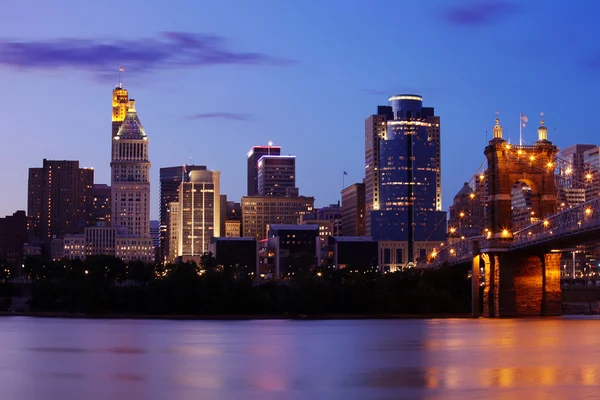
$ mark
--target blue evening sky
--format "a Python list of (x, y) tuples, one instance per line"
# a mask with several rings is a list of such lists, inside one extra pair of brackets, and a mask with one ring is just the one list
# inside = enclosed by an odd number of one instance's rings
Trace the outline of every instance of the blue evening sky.
[(301, 194), (315, 196), (317, 207), (338, 201), (343, 171), (349, 172), (344, 183), (361, 182), (364, 172), (364, 120), (393, 94), (418, 93), (441, 117), (444, 210), (482, 161), (487, 129), (491, 136), (495, 110), (499, 110), (505, 136), (517, 143), (520, 111), (530, 117), (524, 140), (534, 142), (541, 110), (545, 113), (550, 139), (561, 148), (576, 143), (599, 143), (595, 126), (600, 78), (599, 1), (560, 2), (491, 0), (487, 1), (438, 0), (416, 1), (381, 0), (359, 1), (206, 0), (54, 1), (22, 0), (0, 3), (0, 140), (0, 188), (0, 216), (26, 208), (28, 167), (42, 166), (42, 159), (79, 159), (82, 166), (94, 167), (96, 183), (109, 183), (111, 91), (116, 83), (119, 64), (125, 66), (124, 84), (137, 103), (137, 110), (149, 136), (152, 167), (152, 218), (158, 218), (158, 168), (193, 162), (222, 172), (222, 192), (237, 202), (246, 190), (246, 153), (251, 146), (272, 142), (282, 146), (282, 153), (297, 155), (297, 183)]

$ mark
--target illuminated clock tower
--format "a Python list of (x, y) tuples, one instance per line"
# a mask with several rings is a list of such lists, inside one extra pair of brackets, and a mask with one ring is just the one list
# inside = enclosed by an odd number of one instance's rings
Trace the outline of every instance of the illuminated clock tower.
[(113, 227), (126, 231), (126, 235), (137, 238), (150, 239), (150, 168), (151, 164), (148, 157), (148, 138), (136, 112), (134, 100), (129, 100), (127, 113), (119, 128), (118, 132), (112, 137), (111, 182), (112, 190), (111, 219)]

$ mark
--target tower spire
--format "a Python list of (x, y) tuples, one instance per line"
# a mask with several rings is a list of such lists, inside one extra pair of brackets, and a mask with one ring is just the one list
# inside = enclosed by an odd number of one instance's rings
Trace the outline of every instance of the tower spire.
[(547, 141), (547, 133), (548, 129), (545, 125), (544, 117), (544, 113), (542, 112), (540, 113), (541, 117), (540, 126), (538, 129), (538, 141)]
[(499, 116), (499, 111), (496, 111), (495, 114), (496, 114), (495, 125), (493, 129), (493, 138), (496, 139), (502, 139), (502, 126), (500, 125)]

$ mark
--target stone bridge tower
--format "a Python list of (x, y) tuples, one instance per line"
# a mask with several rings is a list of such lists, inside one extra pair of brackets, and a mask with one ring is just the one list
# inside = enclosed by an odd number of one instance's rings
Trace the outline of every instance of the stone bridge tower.
[[(556, 193), (554, 177), (556, 155), (559, 150), (548, 139), (543, 119), (538, 130), (538, 140), (532, 145), (511, 145), (502, 138), (502, 128), (497, 117), (494, 129), (494, 137), (485, 149), (488, 166), (487, 175), (489, 195), (488, 202), (488, 225), (490, 232), (487, 240), (483, 241), (479, 250), (473, 261), (473, 271), (478, 273), (480, 265), (485, 269), (485, 287), (483, 295), (483, 315), (490, 317), (556, 315), (561, 313), (560, 264), (560, 253), (544, 252), (538, 253), (509, 251), (509, 246), (513, 235), (511, 201), (513, 184), (520, 182), (525, 183), (532, 189), (532, 220), (542, 220), (556, 212)], [(477, 276), (477, 287), (473, 291), (479, 293)]]
[(512, 235), (513, 230), (511, 205), (513, 185), (520, 182), (527, 184), (532, 190), (532, 217), (536, 219), (542, 219), (547, 216), (555, 214), (556, 210), (556, 192), (554, 175), (556, 155), (558, 150), (547, 138), (547, 129), (542, 118), (541, 125), (538, 129), (538, 140), (532, 145), (511, 145), (502, 138), (502, 128), (497, 117), (494, 129), (494, 137), (489, 143), (484, 152), (488, 163), (487, 178), (489, 194), (488, 201), (488, 225), (492, 238), (501, 238)]

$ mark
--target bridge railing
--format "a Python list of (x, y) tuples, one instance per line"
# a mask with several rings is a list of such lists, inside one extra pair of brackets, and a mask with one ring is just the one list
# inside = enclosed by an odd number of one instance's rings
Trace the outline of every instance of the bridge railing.
[(600, 227), (600, 199), (596, 198), (577, 206), (561, 212), (513, 233), (514, 243), (512, 247), (522, 247), (533, 243), (546, 241), (584, 231)]
[(485, 236), (474, 236), (468, 238), (457, 240), (435, 250), (435, 254), (432, 254), (427, 265), (429, 267), (436, 267), (445, 262), (452, 264), (460, 263), (472, 257), (473, 242), (485, 240)]

